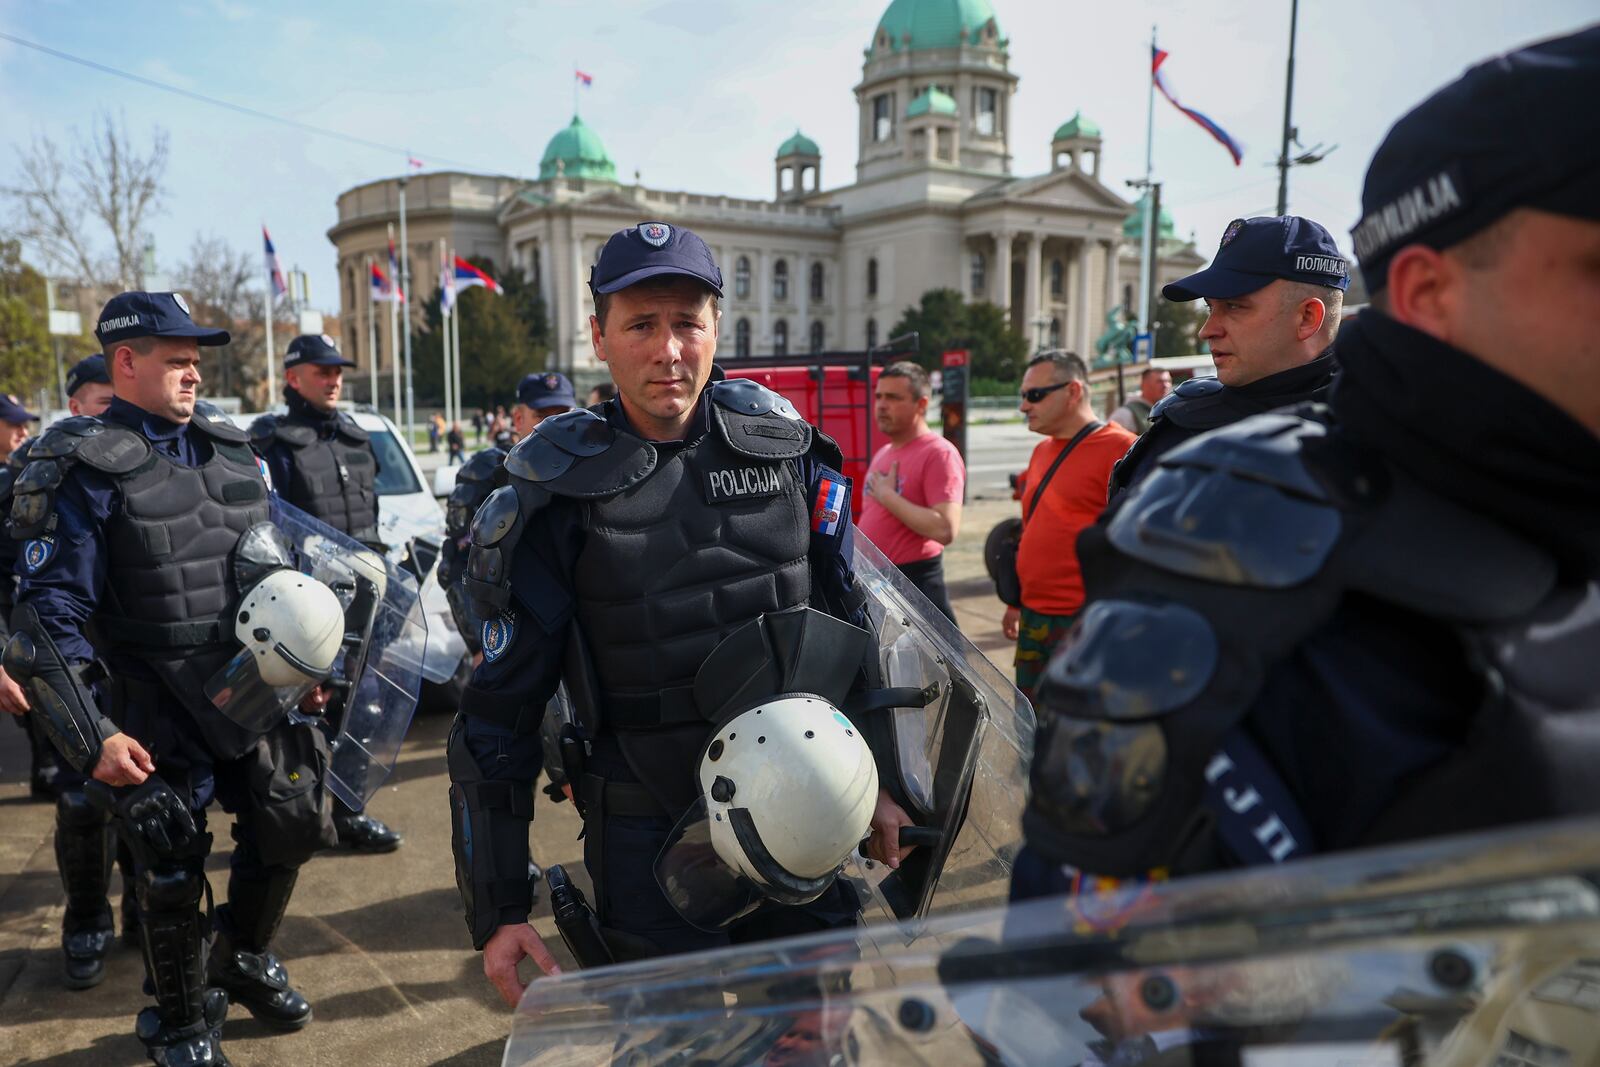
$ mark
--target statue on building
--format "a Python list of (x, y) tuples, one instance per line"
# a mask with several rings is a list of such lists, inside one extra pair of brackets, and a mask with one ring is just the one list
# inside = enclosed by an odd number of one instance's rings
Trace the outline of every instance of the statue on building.
[(1106, 329), (1096, 341), (1095, 369), (1118, 365), (1132, 360), (1132, 345), (1137, 332), (1135, 324), (1127, 318), (1127, 309), (1122, 305), (1116, 305), (1106, 313)]

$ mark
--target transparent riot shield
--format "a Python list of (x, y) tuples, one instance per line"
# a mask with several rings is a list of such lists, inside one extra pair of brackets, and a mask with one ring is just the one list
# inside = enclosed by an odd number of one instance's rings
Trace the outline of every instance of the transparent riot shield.
[(1303, 860), (1288, 865), (944, 916), (903, 928), (904, 939), (863, 936), (865, 929), (566, 974), (531, 984), (515, 1016), (504, 1064), (815, 1064), (1282, 1065), (1286, 1067), (1581, 1067), (1600, 1063), (1600, 820), (1590, 819)]
[(332, 753), (327, 785), (334, 794), (355, 810), (361, 810), (391, 771), (416, 708), (427, 645), (427, 630), (415, 575), (274, 495), (272, 519), (296, 547), (298, 568), (332, 588), (346, 610), (343, 654), (336, 663), (325, 710), (316, 719), (329, 735)]
[(1010, 680), (864, 537), (855, 537), (854, 566), (877, 630), (885, 686), (925, 689), (934, 694), (925, 707), (903, 707), (877, 713), (891, 716), (900, 776), (913, 809), (909, 813), (926, 832), (920, 845), (892, 871), (858, 855), (846, 864), (845, 873), (866, 901), (867, 922), (904, 920), (952, 910), (989, 907), (1006, 900), (1012, 863), (1022, 843), (1021, 826), (1035, 726), (1032, 708)]

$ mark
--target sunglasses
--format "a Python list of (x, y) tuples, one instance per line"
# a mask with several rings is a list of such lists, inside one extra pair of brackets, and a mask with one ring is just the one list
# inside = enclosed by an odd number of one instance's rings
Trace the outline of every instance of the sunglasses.
[(1043, 387), (1036, 387), (1022, 390), (1020, 395), (1027, 402), (1036, 404), (1041, 402), (1048, 394), (1072, 384), (1073, 379)]

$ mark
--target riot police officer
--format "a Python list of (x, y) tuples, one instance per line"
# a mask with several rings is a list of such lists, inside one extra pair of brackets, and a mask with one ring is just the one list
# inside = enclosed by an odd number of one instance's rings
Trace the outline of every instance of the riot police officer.
[[(18, 604), (4, 661), (65, 759), (90, 778), (134, 855), (142, 947), (156, 1004), (140, 1013), (136, 1030), (155, 1063), (223, 1062), (218, 1036), (230, 997), (268, 1025), (293, 1030), (309, 1022), (312, 1009), (269, 948), (303, 861), (334, 838), (320, 779), (328, 748), (318, 729), (281, 720), (263, 736), (224, 718), (207, 695), (232, 662), (243, 660), (232, 611), (239, 598), (285, 565), (257, 548), (271, 543), (268, 490), (246, 434), (197, 396), (199, 346), (227, 343), (228, 332), (195, 325), (180, 294), (127, 292), (110, 299), (96, 324), (116, 395), (101, 419), (67, 418), (40, 438), (16, 484), (11, 520), (20, 547)], [(218, 908), (214, 942), (207, 953), (205, 808), (214, 797), (236, 816), (227, 902)], [(302, 577), (273, 606), (292, 619), (310, 614), (298, 596), (317, 583)], [(92, 620), (107, 663), (101, 666), (84, 633)], [(275, 621), (261, 617), (250, 624), (271, 639)], [(343, 619), (328, 619), (336, 643)]]
[(511, 410), (511, 432), (499, 435), (491, 446), (475, 453), (460, 469), (446, 507), (447, 538), (441, 552), (438, 579), (446, 594), (458, 627), (476, 662), (482, 656), (479, 635), (483, 620), (474, 615), (462, 586), (470, 540), (470, 526), (473, 515), (495, 489), (506, 483), (504, 459), (516, 442), (525, 438), (543, 419), (572, 410), (577, 404), (571, 380), (556, 371), (527, 374), (518, 385), (516, 402)]
[(1060, 889), (1058, 862), (1114, 878), (1163, 869), (1180, 874), (1598, 810), (1593, 771), (1600, 757), (1600, 429), (1600, 117), (1571, 103), (1600, 93), (1600, 26), (1475, 65), (1392, 126), (1368, 168), (1353, 242), (1373, 303), (1339, 334), (1340, 373), (1329, 404), (1265, 414), (1203, 436), (1164, 455), (1158, 468), (1079, 542), (1091, 604), (1047, 672), (1025, 829), (1036, 861), (1018, 864), (1018, 892)]
[[(36, 798), (51, 798), (55, 796), (61, 769), (58, 757), (46, 737), (36, 728), (28, 715), (25, 696), (15, 682), (0, 671), (0, 708), (16, 717), (14, 721), (28, 736), (30, 751), (30, 794)], [(39, 416), (27, 410), (17, 396), (0, 394), (0, 452), (4, 453), (5, 468), (0, 471), (0, 506), (9, 508), (11, 487), (26, 461), (31, 423), (38, 421)], [(9, 637), (8, 620), (14, 604), (16, 547), (9, 537), (0, 537), (0, 631)]]
[(1148, 428), (1113, 470), (1109, 495), (1111, 503), (1153, 470), (1162, 455), (1198, 434), (1274, 408), (1325, 398), (1336, 368), (1331, 348), (1338, 329), (1349, 270), (1331, 235), (1319, 223), (1296, 216), (1235, 219), (1227, 225), (1211, 266), (1163, 287), (1163, 297), (1176, 303), (1204, 299), (1208, 313), (1198, 337), (1209, 344), (1217, 377), (1189, 379), (1153, 407)]
[[(379, 465), (368, 434), (349, 415), (338, 410), (344, 368), (356, 365), (342, 356), (329, 335), (307, 334), (294, 337), (287, 349), (284, 367), (284, 394), (288, 413), (262, 415), (250, 426), (252, 445), (268, 466), (276, 491), (288, 502), (359, 541), (375, 546), (379, 543), (377, 477)], [(400, 834), (369, 814), (352, 810), (335, 797), (335, 823), (340, 844), (357, 852), (384, 853), (396, 850), (404, 840)]]
[[(475, 517), (466, 584), (484, 608), (483, 653), (447, 745), (458, 878), (473, 944), (484, 951), (484, 971), (511, 1004), (521, 992), (515, 965), (526, 955), (551, 972), (555, 963), (526, 919), (531, 899), (525, 872), (540, 726), (546, 703), (563, 680), (571, 693), (584, 741), (582, 765), (568, 768), (585, 822), (585, 855), (606, 947), (621, 960), (851, 924), (860, 906), (847, 886), (831, 879), (806, 906), (763, 908), (730, 929), (693, 927), (664, 893), (655, 866), (679, 819), (703, 798), (697, 768), (721, 751), (707, 748), (720, 721), (790, 687), (817, 692), (848, 686), (868, 654), (850, 635), (868, 636), (838, 619), (864, 621), (864, 597), (852, 573), (848, 491), (836, 445), (800, 419), (789, 402), (751, 381), (710, 382), (723, 278), (709, 250), (691, 231), (650, 221), (612, 235), (591, 270), (591, 342), (619, 388), (617, 398), (545, 420), (506, 457), (509, 484), (493, 493)], [(889, 791), (869, 802), (876, 857), (897, 867), (900, 828), (911, 821)], [(802, 629), (838, 640), (821, 658), (841, 653), (849, 667), (799, 679), (811, 654), (789, 647)], [(892, 775), (891, 762), (878, 747), (879, 773)], [(796, 838), (813, 828), (790, 826)]]

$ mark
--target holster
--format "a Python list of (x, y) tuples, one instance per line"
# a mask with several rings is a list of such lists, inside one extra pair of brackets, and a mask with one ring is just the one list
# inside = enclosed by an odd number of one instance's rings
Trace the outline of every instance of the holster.
[(331, 802), (324, 781), (330, 758), (329, 743), (321, 730), (312, 725), (285, 720), (264, 735), (245, 757), (253, 809), (251, 818), (256, 828), (257, 847), (262, 863), (269, 865), (299, 866), (319, 851), (338, 844)]

